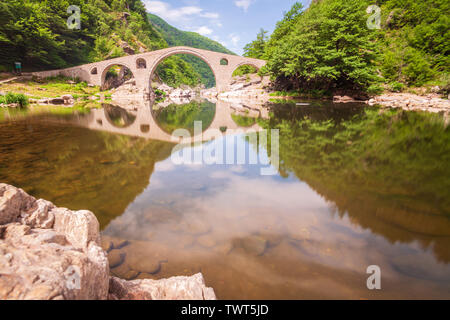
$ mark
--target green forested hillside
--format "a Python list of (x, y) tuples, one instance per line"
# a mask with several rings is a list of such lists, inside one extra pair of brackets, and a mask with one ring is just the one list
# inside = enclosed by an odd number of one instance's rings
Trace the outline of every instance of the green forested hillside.
[[(342, 88), (376, 93), (385, 88), (395, 91), (401, 90), (406, 87), (439, 85), (448, 92), (450, 64), (449, 56), (450, 44), (450, 2), (446, 0), (375, 0), (322, 0), (314, 1), (306, 10), (297, 2), (276, 26), (275, 30), (268, 40), (256, 40), (245, 47), (246, 54), (253, 57), (268, 59), (268, 66), (264, 69), (276, 79), (281, 87), (298, 90), (311, 89), (329, 92)], [(371, 29), (366, 26), (374, 12), (367, 14), (366, 9), (376, 3), (381, 9), (381, 20), (380, 29)]]
[[(86, 1), (80, 0), (3, 0), (0, 4), (0, 66), (7, 70), (11, 69), (13, 62), (18, 61), (22, 62), (24, 70), (30, 70), (66, 67), (125, 55), (124, 48), (127, 44), (132, 50), (154, 50), (164, 48), (167, 44), (159, 33), (146, 19), (145, 7), (140, 0), (90, 0)], [(69, 5), (75, 5), (81, 8), (81, 26), (80, 30), (67, 28), (67, 20), (71, 14), (66, 12)]]
[(219, 43), (197, 33), (193, 32), (182, 31), (170, 25), (158, 16), (149, 13), (148, 17), (153, 26), (162, 34), (169, 46), (186, 46), (218, 52), (230, 54), (235, 54), (229, 50)]
[[(151, 23), (163, 37), (170, 47), (177, 46), (186, 46), (230, 54), (235, 54), (219, 43), (194, 32), (190, 32), (182, 31), (170, 25), (158, 16), (152, 14), (148, 14), (148, 17)], [(211, 87), (215, 85), (214, 75), (208, 65), (199, 58), (189, 55), (180, 55), (182, 59), (194, 67), (201, 76), (202, 83), (207, 87)]]

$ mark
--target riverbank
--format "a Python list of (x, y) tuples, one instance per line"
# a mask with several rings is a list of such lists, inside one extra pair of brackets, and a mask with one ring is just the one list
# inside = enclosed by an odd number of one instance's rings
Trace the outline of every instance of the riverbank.
[(142, 279), (129, 281), (110, 276), (108, 254), (101, 246), (101, 239), (98, 220), (92, 212), (86, 210), (76, 211), (57, 207), (50, 202), (42, 199), (37, 200), (20, 189), (6, 184), (0, 184), (0, 299), (75, 300), (79, 299), (96, 300), (157, 300), (161, 299), (174, 300), (178, 299), (205, 300), (216, 298), (213, 289), (206, 287), (202, 275), (198, 274), (188, 277), (174, 277), (160, 280)]
[[(95, 107), (100, 103), (115, 101), (128, 110), (137, 110), (142, 104), (135, 101), (142, 101), (144, 93), (137, 89), (132, 79), (126, 82), (117, 88), (101, 92), (99, 87), (90, 85), (84, 82), (75, 82), (67, 78), (51, 78), (43, 80), (30, 79), (26, 77), (16, 77), (0, 84), (0, 95), (4, 96), (8, 91), (17, 94), (22, 94), (28, 98), (28, 102), (33, 105), (63, 105), (69, 107), (88, 104)], [(303, 94), (296, 92), (284, 92), (274, 91), (273, 86), (268, 76), (262, 77), (256, 74), (250, 74), (233, 78), (229, 91), (218, 93), (215, 88), (206, 89), (185, 87), (181, 88), (173, 88), (161, 83), (154, 88), (156, 101), (163, 101), (167, 104), (174, 103), (179, 104), (199, 97), (209, 99), (219, 99), (224, 101), (233, 102), (244, 100), (260, 104), (277, 100), (301, 100), (307, 98), (311, 98), (311, 94)], [(399, 108), (410, 111), (417, 110), (421, 111), (450, 113), (450, 101), (442, 97), (442, 95), (424, 90), (415, 90), (424, 94), (387, 92), (371, 97), (363, 95), (352, 96), (342, 95), (321, 96), (315, 98), (328, 100), (332, 99), (334, 103), (346, 103), (357, 102), (386, 107)], [(20, 106), (18, 104), (0, 104), (4, 107)]]
[[(268, 77), (261, 77), (256, 74), (243, 76), (234, 78), (229, 91), (218, 93), (215, 88), (205, 90), (201, 92), (202, 97), (209, 99), (218, 99), (231, 102), (242, 99), (255, 101), (260, 103), (263, 102), (312, 99), (332, 100), (335, 104), (344, 103), (364, 103), (372, 106), (377, 105), (384, 107), (399, 108), (411, 111), (417, 110), (421, 111), (450, 113), (450, 101), (439, 94), (435, 92), (427, 92), (427, 90), (415, 90), (424, 94), (412, 93), (404, 93), (386, 92), (382, 94), (371, 96), (364, 94), (318, 96), (316, 92), (307, 93), (293, 92), (282, 92), (273, 90), (273, 85)], [(439, 91), (439, 88), (434, 90)]]

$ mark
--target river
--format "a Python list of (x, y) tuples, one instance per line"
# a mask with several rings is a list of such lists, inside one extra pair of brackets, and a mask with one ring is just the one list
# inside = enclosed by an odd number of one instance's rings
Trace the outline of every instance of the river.
[[(219, 299), (347, 299), (450, 298), (450, 131), (438, 114), (382, 109), (356, 104), (338, 105), (316, 101), (268, 105), (199, 101), (182, 105), (150, 106), (138, 111), (130, 111), (107, 103), (100, 109), (84, 110), (59, 107), (37, 107), (23, 111), (0, 108), (0, 181), (22, 188), (31, 195), (71, 209), (88, 209), (95, 213), (101, 225), (104, 248), (109, 251), (112, 274), (126, 279), (147, 278), (157, 279), (203, 272), (207, 286), (213, 287)], [(213, 141), (199, 140), (196, 144), (181, 146), (179, 153), (192, 155), (219, 145), (224, 154), (232, 154), (236, 145), (245, 146), (245, 161), (221, 164), (176, 162), (171, 154), (175, 143), (169, 139), (176, 129), (183, 128), (190, 134), (195, 135), (194, 121), (202, 121), (204, 133), (213, 129), (221, 134)], [(376, 265), (381, 272), (381, 290), (368, 290), (368, 267)], [(268, 143), (258, 143), (241, 131), (250, 128), (258, 133), (268, 129)], [(275, 138), (272, 129), (279, 129), (279, 164), (271, 163)], [(261, 174), (270, 166), (272, 174)]]

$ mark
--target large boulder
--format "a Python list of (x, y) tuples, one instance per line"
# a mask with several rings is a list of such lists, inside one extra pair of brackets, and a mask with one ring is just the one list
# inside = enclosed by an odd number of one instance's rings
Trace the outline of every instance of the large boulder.
[(206, 287), (202, 274), (199, 273), (189, 277), (181, 276), (158, 280), (145, 279), (128, 281), (113, 277), (110, 278), (109, 296), (109, 300), (216, 300), (214, 289)]
[(67, 209), (55, 207), (52, 203), (41, 199), (37, 200), (20, 189), (4, 184), (0, 184), (0, 300), (7, 299), (107, 299), (109, 284), (109, 268), (106, 254), (101, 248), (98, 221), (90, 211), (71, 211)]

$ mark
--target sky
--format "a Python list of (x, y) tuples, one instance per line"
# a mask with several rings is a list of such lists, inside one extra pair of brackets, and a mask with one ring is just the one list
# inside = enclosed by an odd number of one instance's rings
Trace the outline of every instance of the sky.
[[(158, 15), (173, 26), (181, 30), (188, 31), (193, 31), (208, 37), (219, 42), (232, 51), (240, 55), (243, 55), (243, 47), (255, 39), (257, 34), (262, 27), (272, 33), (277, 21), (281, 20), (284, 12), (288, 11), (297, 0), (163, 0), (159, 1), (149, 0), (143, 0), (148, 12)], [(312, 0), (301, 0), (306, 8)]]

